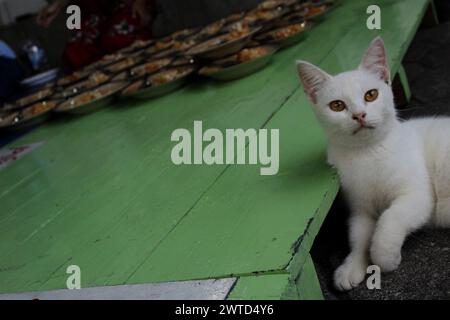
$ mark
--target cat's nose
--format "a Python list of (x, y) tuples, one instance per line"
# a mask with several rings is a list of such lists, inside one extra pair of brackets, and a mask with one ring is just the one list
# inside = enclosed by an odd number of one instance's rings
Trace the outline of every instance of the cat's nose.
[(357, 121), (362, 125), (366, 124), (365, 123), (365, 121), (367, 114), (366, 112), (361, 112), (359, 113), (354, 113), (352, 117), (353, 120)]

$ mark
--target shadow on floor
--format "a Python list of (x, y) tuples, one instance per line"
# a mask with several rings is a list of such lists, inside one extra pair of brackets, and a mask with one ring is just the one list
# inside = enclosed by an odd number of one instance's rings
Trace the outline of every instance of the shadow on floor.
[[(398, 270), (389, 274), (382, 275), (381, 282), (382, 290), (368, 290), (364, 283), (354, 290), (344, 293), (337, 292), (333, 289), (332, 280), (334, 271), (342, 262), (349, 250), (347, 240), (347, 224), (348, 210), (342, 195), (338, 196), (328, 216), (317, 237), (311, 252), (317, 271), (324, 295), (328, 299), (450, 299), (450, 230), (440, 229), (428, 229), (422, 230), (410, 236), (405, 243), (402, 252), (403, 260)], [(413, 96), (407, 108), (399, 111), (400, 117), (404, 119), (427, 116), (450, 116), (450, 23), (444, 23), (437, 26), (419, 31), (413, 41), (404, 59), (404, 64), (409, 80)]]

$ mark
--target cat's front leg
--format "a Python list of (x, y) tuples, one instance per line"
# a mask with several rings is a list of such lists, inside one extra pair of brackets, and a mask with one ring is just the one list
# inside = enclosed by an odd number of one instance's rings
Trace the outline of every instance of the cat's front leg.
[(398, 268), (401, 261), (401, 249), (407, 235), (423, 226), (429, 221), (433, 207), (433, 201), (431, 195), (427, 192), (417, 192), (405, 195), (394, 200), (390, 207), (382, 214), (377, 223), (372, 241), (370, 251), (372, 262), (380, 267), (383, 272), (390, 272)]
[(359, 285), (364, 279), (366, 274), (368, 262), (368, 252), (370, 243), (375, 225), (375, 221), (368, 215), (362, 214), (354, 215), (350, 218), (350, 229), (349, 236), (351, 251), (349, 255), (346, 258), (343, 264), (335, 271), (334, 278), (334, 284), (337, 289), (342, 291), (349, 290)]

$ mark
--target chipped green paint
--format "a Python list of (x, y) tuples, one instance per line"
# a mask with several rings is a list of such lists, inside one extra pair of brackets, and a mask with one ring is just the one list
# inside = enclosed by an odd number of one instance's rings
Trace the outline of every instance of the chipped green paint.
[[(0, 172), (0, 293), (21, 292), (64, 288), (67, 276), (65, 272), (68, 265), (80, 265), (82, 287), (218, 278), (236, 276), (240, 278), (229, 298), (277, 297), (282, 298), (308, 298), (309, 289), (316, 297), (317, 287), (309, 257), (309, 249), (338, 189), (336, 174), (325, 162), (325, 138), (299, 85), (294, 66), (294, 59), (308, 60), (332, 72), (339, 72), (356, 66), (364, 49), (375, 35), (380, 33), (384, 38), (390, 54), (390, 62), (396, 71), (429, 1), (424, 0), (379, 0), (383, 15), (383, 29), (378, 32), (365, 29), (365, 9), (372, 0), (346, 1), (310, 32), (308, 38), (294, 47), (281, 51), (267, 68), (244, 79), (225, 83), (197, 80), (181, 90), (159, 99), (146, 101), (121, 101), (109, 108), (84, 117), (56, 119), (16, 141), (14, 145), (46, 140), (41, 148)], [(259, 166), (174, 166), (170, 160), (170, 134), (174, 129), (191, 127), (194, 120), (202, 120), (205, 128), (280, 128), (280, 173), (272, 177), (259, 176)]]

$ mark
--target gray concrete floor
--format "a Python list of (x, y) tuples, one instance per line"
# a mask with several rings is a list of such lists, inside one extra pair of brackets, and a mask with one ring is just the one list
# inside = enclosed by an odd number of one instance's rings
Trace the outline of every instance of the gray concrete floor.
[[(332, 276), (334, 271), (343, 260), (348, 252), (346, 219), (349, 214), (341, 195), (339, 195), (318, 236), (312, 250), (312, 254), (324, 294), (326, 299), (445, 299), (450, 300), (450, 229), (428, 229), (419, 231), (408, 238), (402, 250), (403, 261), (398, 270), (389, 274), (382, 275), (381, 282), (382, 290), (368, 290), (364, 284), (349, 292), (343, 293), (336, 292), (332, 286)], [(404, 119), (426, 116), (450, 116), (450, 23), (444, 23), (434, 27), (420, 30), (415, 37), (404, 59), (404, 64), (409, 80), (413, 96), (409, 104), (405, 109), (399, 110), (400, 117)]]

